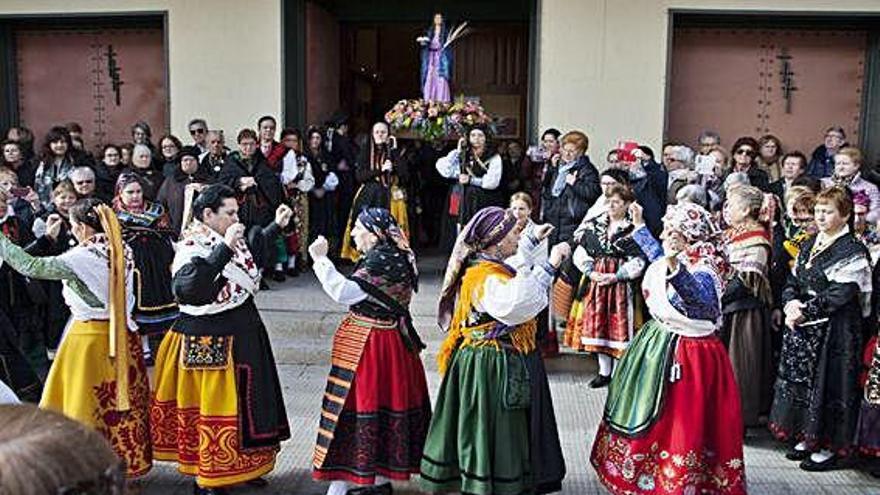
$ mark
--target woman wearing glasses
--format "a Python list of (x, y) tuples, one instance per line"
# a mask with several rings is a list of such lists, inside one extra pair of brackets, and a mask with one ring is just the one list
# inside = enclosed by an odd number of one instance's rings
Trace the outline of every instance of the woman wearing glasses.
[(753, 137), (739, 137), (732, 148), (732, 157), (730, 173), (739, 172), (744, 173), (748, 175), (750, 185), (758, 188), (764, 192), (769, 192), (769, 185), (770, 181), (767, 172), (758, 167), (757, 163), (757, 159), (759, 147), (758, 143)]

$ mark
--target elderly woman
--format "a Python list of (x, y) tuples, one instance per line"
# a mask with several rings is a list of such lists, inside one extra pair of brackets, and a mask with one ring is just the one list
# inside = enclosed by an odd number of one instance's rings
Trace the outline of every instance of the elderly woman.
[(826, 129), (822, 144), (815, 148), (811, 156), (810, 162), (807, 171), (808, 175), (817, 179), (822, 179), (830, 176), (834, 173), (835, 163), (835, 156), (839, 150), (847, 146), (846, 135), (842, 127), (836, 126), (831, 126)]
[(861, 170), (864, 165), (864, 156), (858, 148), (852, 147), (846, 147), (839, 150), (834, 156), (834, 170), (832, 176), (822, 179), (822, 185), (827, 188), (833, 185), (849, 188), (853, 193), (861, 191), (868, 196), (870, 203), (866, 219), (869, 224), (876, 224), (880, 218), (880, 191), (876, 185), (862, 178)]
[(731, 149), (732, 161), (730, 169), (728, 173), (743, 173), (747, 174), (749, 180), (749, 184), (765, 192), (769, 191), (770, 176), (763, 169), (759, 168), (757, 158), (759, 151), (759, 144), (753, 137), (741, 137), (735, 141), (734, 145)]
[(164, 180), (156, 199), (167, 211), (175, 238), (179, 236), (183, 227), (186, 190), (188, 186), (199, 187), (208, 183), (210, 179), (210, 174), (205, 167), (201, 167), (199, 161), (199, 150), (195, 147), (185, 147), (177, 156), (176, 169), (172, 175)]
[(178, 307), (171, 290), (171, 266), (174, 256), (174, 250), (171, 240), (172, 228), (164, 207), (160, 204), (145, 199), (140, 179), (136, 174), (124, 173), (118, 179), (115, 196), (112, 204), (122, 227), (123, 238), (134, 251), (135, 275), (134, 285), (136, 298), (133, 314), (143, 341), (145, 359), (148, 365), (152, 365), (154, 356), (162, 337), (178, 316)]
[(729, 227), (725, 233), (725, 245), (732, 270), (730, 278), (722, 298), (723, 326), (719, 336), (727, 348), (739, 388), (745, 427), (759, 426), (759, 417), (768, 413), (772, 399), (771, 390), (774, 377), (771, 356), (772, 346), (771, 341), (770, 314), (772, 294), (768, 273), (771, 256), (771, 241), (768, 226), (762, 223), (759, 218), (764, 202), (764, 195), (755, 187), (744, 185), (729, 189), (724, 207), (724, 216)]
[(155, 200), (164, 179), (162, 172), (154, 167), (153, 160), (153, 155), (150, 147), (143, 144), (135, 144), (132, 150), (131, 165), (125, 171), (138, 177), (142, 187), (143, 198), (151, 201)]
[(359, 154), (355, 167), (357, 182), (361, 184), (354, 198), (347, 222), (346, 232), (342, 240), (341, 257), (354, 261), (360, 256), (353, 242), (350, 233), (362, 209), (370, 207), (380, 207), (390, 210), (404, 234), (409, 235), (409, 227), (405, 189), (409, 176), (406, 161), (402, 160), (396, 146), (396, 141), (390, 134), (390, 126), (384, 122), (378, 122), (373, 125), (369, 143)]
[(380, 487), (370, 493), (391, 493), (390, 480), (406, 480), (418, 470), (431, 412), (425, 373), (419, 355), (424, 346), (414, 328), (409, 310), (410, 299), (418, 287), (418, 270), (406, 237), (389, 211), (381, 208), (367, 208), (358, 215), (351, 233), (355, 243), (362, 255), (351, 276), (347, 278), (339, 273), (327, 256), (329, 242), (321, 235), (309, 247), (315, 272), (325, 291), (335, 302), (349, 306), (349, 313), (338, 328), (333, 340), (332, 363), (325, 393), (314, 457), (314, 479), (332, 481), (327, 495), (343, 495), (349, 492), (349, 484), (374, 485)]
[[(70, 210), (69, 218), (71, 230), (80, 244), (59, 256), (33, 257), (0, 233), (0, 257), (15, 270), (29, 278), (60, 281), (64, 284), (64, 299), (72, 314), (72, 319), (47, 379), (40, 406), (61, 413), (101, 433), (109, 442), (117, 456), (125, 462), (128, 477), (145, 475), (152, 467), (152, 453), (149, 438), (149, 387), (147, 375), (135, 331), (137, 327), (131, 316), (134, 303), (132, 250), (125, 246), (120, 235), (120, 227), (112, 210), (95, 199), (78, 201)], [(61, 218), (56, 216), (49, 219), (47, 230), (56, 233), (61, 226)]]
[(802, 460), (800, 467), (808, 471), (821, 471), (839, 468), (841, 461), (853, 451), (860, 396), (858, 377), (862, 335), (862, 320), (870, 312), (871, 272), (867, 250), (852, 234), (848, 225), (853, 209), (851, 194), (846, 188), (832, 187), (816, 195), (815, 218), (819, 233), (808, 238), (800, 248), (794, 268), (782, 295), (786, 327), (769, 426), (776, 438), (794, 444), (786, 456), (793, 460)]
[(610, 382), (614, 364), (623, 354), (642, 320), (638, 296), (639, 292), (638, 283), (646, 264), (641, 252), (635, 244), (623, 242), (634, 230), (628, 214), (628, 209), (635, 199), (631, 189), (615, 183), (605, 193), (607, 206), (606, 211), (588, 221), (573, 258), (575, 266), (584, 274), (577, 289), (566, 329), (564, 342), (571, 348), (597, 354), (600, 372), (590, 383), (591, 388), (603, 388)]
[(629, 207), (635, 230), (633, 237), (651, 263), (645, 273), (642, 288), (652, 319), (641, 328), (621, 360), (610, 383), (603, 417), (593, 445), (591, 461), (605, 487), (617, 495), (640, 493), (664, 494), (703, 493), (746, 494), (746, 485), (743, 459), (740, 403), (729, 359), (722, 343), (714, 334), (720, 327), (726, 265), (722, 250), (717, 249), (718, 233), (708, 212), (695, 204), (683, 203), (667, 208), (661, 246), (644, 225), (641, 207), (635, 204)]
[[(546, 375), (535, 342), (535, 316), (547, 305), (547, 290), (557, 268), (569, 253), (569, 246), (563, 242), (552, 248), (548, 260), (536, 251), (549, 232), (550, 226), (537, 227), (534, 235), (520, 237), (524, 223), (511, 213), (495, 206), (478, 211), (459, 235), (447, 267), (440, 300), (438, 323), (449, 331), (437, 358), (443, 378), (421, 464), (422, 488), (430, 492), (458, 492), (482, 495), (505, 493), (547, 493), (560, 490), (565, 471)], [(503, 262), (515, 254), (516, 267)]]
[(590, 161), (587, 151), (589, 142), (587, 136), (579, 131), (570, 131), (562, 137), (560, 154), (551, 159), (551, 165), (545, 173), (542, 194), (543, 221), (556, 227), (550, 236), (550, 244), (572, 240), (574, 232), (588, 210), (601, 195), (598, 172)]
[(533, 218), (537, 219), (541, 209), (541, 192), (544, 174), (547, 168), (550, 164), (550, 159), (559, 153), (561, 132), (557, 129), (553, 128), (548, 128), (542, 134), (539, 146), (532, 146), (527, 149), (526, 154), (528, 160), (525, 162), (526, 168), (523, 172), (525, 179), (525, 187), (527, 191), (532, 197), (534, 206), (533, 213)]
[(696, 183), (700, 180), (694, 169), (694, 151), (687, 146), (671, 144), (664, 147), (663, 154), (663, 160), (668, 172), (667, 203), (668, 205), (676, 204), (678, 191), (687, 185)]

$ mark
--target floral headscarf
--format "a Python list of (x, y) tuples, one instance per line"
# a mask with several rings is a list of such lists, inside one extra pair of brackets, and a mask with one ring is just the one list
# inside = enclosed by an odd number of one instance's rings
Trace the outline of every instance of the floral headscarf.
[(412, 283), (414, 291), (418, 291), (418, 279), (419, 273), (417, 268), (415, 255), (409, 244), (408, 240), (390, 211), (384, 208), (374, 207), (363, 209), (356, 219), (368, 230), (378, 237), (380, 244), (386, 244), (401, 251), (405, 254), (410, 266), (412, 278)]
[(687, 202), (682, 202), (675, 205), (669, 205), (663, 219), (663, 223), (683, 236), (688, 245), (680, 257), (684, 262), (691, 266), (707, 262), (719, 276), (722, 281), (726, 280), (730, 270), (723, 248), (720, 242), (722, 233), (713, 220), (711, 214), (702, 207), (696, 204)]

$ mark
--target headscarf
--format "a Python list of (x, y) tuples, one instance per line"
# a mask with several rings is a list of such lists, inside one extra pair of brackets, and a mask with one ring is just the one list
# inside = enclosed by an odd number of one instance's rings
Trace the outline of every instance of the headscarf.
[[(398, 329), (407, 348), (416, 353), (426, 347), (415, 329), (409, 309), (412, 293), (418, 290), (418, 272), (413, 251), (410, 248), (406, 237), (391, 214), (387, 209), (374, 207), (363, 209), (356, 220), (377, 237), (379, 241), (360, 258), (350, 278), (376, 302), (396, 317), (399, 322)], [(374, 301), (367, 301), (363, 304), (372, 304)]]
[(723, 284), (730, 271), (720, 240), (722, 232), (716, 225), (710, 213), (702, 207), (694, 203), (682, 202), (675, 205), (669, 205), (663, 219), (664, 225), (671, 225), (675, 231), (681, 233), (688, 245), (684, 252), (680, 254), (680, 259), (691, 266), (707, 262), (718, 275)]
[(141, 208), (137, 209), (133, 209), (125, 205), (122, 201), (121, 195), (123, 190), (129, 185), (135, 183), (140, 184), (143, 189), (143, 184), (137, 174), (130, 172), (122, 172), (119, 176), (116, 182), (112, 204), (113, 208), (116, 212), (125, 211), (133, 213), (141, 213), (146, 205), (146, 200), (144, 200)]
[[(370, 207), (362, 210), (357, 219), (367, 230), (377, 236), (380, 245), (384, 244), (400, 251), (406, 256), (411, 272), (413, 290), (417, 292), (419, 275), (415, 255), (409, 244), (408, 239), (388, 209), (376, 207)], [(366, 256), (362, 259), (367, 263), (374, 262)]]
[(449, 326), (454, 307), (456, 296), (466, 264), (473, 255), (487, 248), (497, 244), (517, 225), (518, 221), (511, 211), (492, 206), (484, 208), (478, 211), (461, 231), (457, 238), (445, 272), (438, 310), (438, 323), (442, 329), (447, 330)]

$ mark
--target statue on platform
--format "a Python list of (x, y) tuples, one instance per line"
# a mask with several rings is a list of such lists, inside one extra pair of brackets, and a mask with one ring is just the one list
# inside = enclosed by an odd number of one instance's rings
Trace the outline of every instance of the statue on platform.
[(433, 23), (427, 29), (424, 35), (418, 37), (416, 41), (422, 46), (421, 53), (421, 87), (424, 101), (451, 102), (450, 80), (452, 71), (452, 56), (451, 45), (457, 40), (467, 34), (467, 23), (465, 22), (451, 30), (447, 27), (444, 16), (440, 13), (436, 13), (433, 18)]

